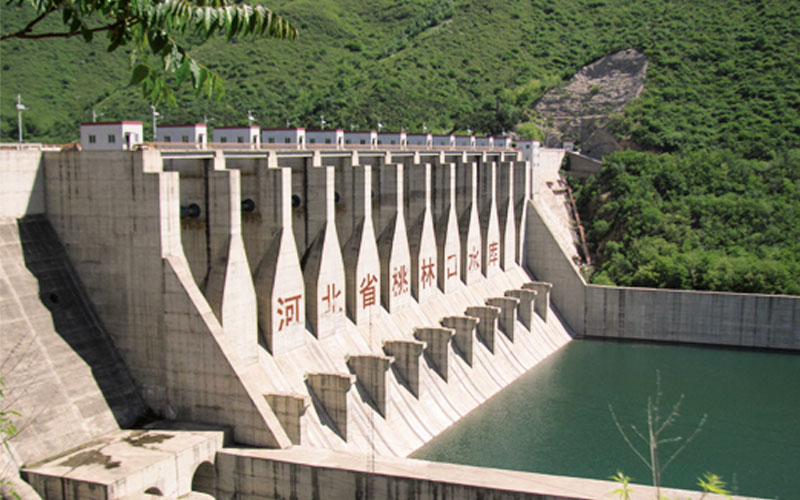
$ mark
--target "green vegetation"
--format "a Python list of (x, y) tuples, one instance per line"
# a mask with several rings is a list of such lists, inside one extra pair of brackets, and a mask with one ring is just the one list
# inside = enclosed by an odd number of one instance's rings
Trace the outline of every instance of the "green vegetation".
[[(626, 146), (652, 154), (624, 153), (608, 159), (608, 171), (578, 194), (598, 267), (592, 279), (595, 283), (798, 294), (798, 149), (800, 145), (800, 4), (794, 0), (574, 0), (566, 2), (539, 0), (428, 0), (359, 2), (355, 0), (267, 0), (268, 6), (300, 28), (297, 41), (211, 39), (201, 45), (198, 35), (187, 35), (179, 41), (188, 55), (204, 62), (227, 83), (224, 101), (198, 100), (188, 88), (175, 93), (178, 106), (160, 110), (163, 123), (197, 122), (213, 117), (212, 126), (243, 124), (250, 109), (262, 127), (318, 126), (321, 114), (332, 128), (375, 128), (379, 120), (389, 129), (442, 132), (472, 130), (493, 135), (516, 127), (521, 137), (542, 139), (541, 120), (531, 109), (546, 91), (561, 84), (583, 66), (609, 53), (632, 47), (645, 52), (650, 63), (644, 92), (611, 120), (611, 128)], [(149, 138), (150, 107), (137, 90), (128, 86), (130, 71), (126, 54), (106, 51), (107, 43), (97, 37), (88, 45), (81, 40), (5, 40), (0, 45), (3, 97), (0, 101), (0, 141), (16, 140), (15, 94), (20, 93), (30, 109), (24, 113), (24, 136), (30, 141), (61, 142), (77, 140), (79, 122), (89, 120), (94, 109), (106, 119), (142, 120)], [(3, 7), (1, 33), (21, 29), (34, 15), (31, 7), (13, 2)], [(42, 28), (58, 26), (58, 21), (44, 20)]]
[(700, 151), (684, 155), (670, 154), (658, 155), (628, 151), (606, 158), (602, 172), (579, 189), (577, 202), (587, 227), (587, 238), (590, 250), (595, 257), (595, 272), (590, 281), (600, 284), (769, 293), (800, 294), (800, 149), (777, 153), (771, 160), (746, 160), (729, 151)]
[[(265, 3), (298, 26), (301, 35), (292, 43), (271, 40), (235, 41), (212, 39), (200, 46), (192, 35), (181, 41), (188, 54), (204, 62), (228, 83), (225, 101), (219, 103), (197, 100), (189, 90), (177, 93), (178, 107), (162, 111), (166, 122), (201, 121), (204, 115), (215, 118), (213, 124), (242, 124), (250, 108), (262, 126), (316, 126), (321, 113), (332, 127), (375, 127), (379, 118), (387, 127), (421, 131), (424, 122), (433, 131), (466, 130), (497, 133), (520, 122), (536, 121), (529, 111), (544, 92), (568, 79), (582, 66), (608, 53), (631, 47), (642, 49), (651, 59), (646, 93), (614, 122), (618, 132), (646, 148), (669, 151), (726, 144), (756, 153), (798, 144), (800, 133), (800, 48), (798, 41), (800, 6), (794, 1), (707, 0), (700, 5), (690, 0), (671, 1), (577, 0), (562, 3), (539, 0), (485, 1), (424, 0), (359, 2), (354, 0), (274, 0)], [(138, 119), (148, 123), (149, 103), (127, 86), (130, 74), (125, 53), (108, 54), (101, 36), (87, 45), (81, 40), (6, 40), (0, 44), (4, 98), (0, 105), (2, 141), (13, 140), (17, 132), (13, 99), (19, 91), (31, 110), (25, 113), (25, 136), (33, 140), (61, 142), (77, 138), (79, 121), (89, 120), (92, 109), (105, 113), (104, 119)], [(31, 7), (11, 5), (3, 7), (2, 31), (21, 28), (33, 15)]]
[[(666, 437), (665, 434), (672, 431), (680, 416), (680, 409), (684, 398), (682, 394), (665, 417), (661, 412), (661, 400), (663, 396), (660, 379), (660, 372), (656, 370), (656, 397), (648, 397), (646, 413), (646, 427), (641, 430), (632, 424), (627, 432), (613, 411), (613, 407), (609, 402), (609, 409), (619, 433), (632, 451), (644, 464), (652, 475), (652, 483), (655, 489), (654, 500), (671, 500), (661, 494), (662, 474), (667, 468), (688, 446), (699, 433), (707, 418), (705, 414), (688, 438), (681, 436)], [(720, 494), (730, 499), (724, 483), (720, 476), (708, 472), (696, 483), (704, 490), (701, 500), (709, 493)], [(618, 470), (616, 474), (608, 477), (621, 486), (611, 493), (623, 500), (629, 500), (632, 492), (630, 485), (631, 478)], [(661, 458), (665, 445), (675, 447), (664, 462)], [(642, 442), (636, 445), (631, 437), (637, 438)]]
[[(78, 37), (90, 43), (96, 34), (104, 34), (108, 41), (107, 52), (113, 52), (121, 47), (132, 45), (130, 61), (134, 65), (130, 85), (141, 85), (143, 96), (157, 103), (163, 101), (175, 103), (172, 87), (166, 81), (166, 76), (174, 76), (174, 85), (179, 86), (187, 80), (198, 94), (223, 96), (224, 88), (218, 75), (194, 59), (177, 38), (191, 32), (200, 39), (207, 39), (216, 34), (224, 34), (228, 41), (246, 35), (293, 40), (298, 32), (289, 22), (260, 5), (234, 4), (226, 0), (201, 0), (195, 4), (184, 0), (151, 1), (83, 0), (76, 2), (64, 0), (8, 0), (6, 5), (30, 5), (34, 10), (24, 25), (16, 26), (6, 24), (0, 36), (0, 42), (13, 39), (20, 40), (66, 39)], [(56, 19), (60, 19), (63, 25), (58, 25)]]

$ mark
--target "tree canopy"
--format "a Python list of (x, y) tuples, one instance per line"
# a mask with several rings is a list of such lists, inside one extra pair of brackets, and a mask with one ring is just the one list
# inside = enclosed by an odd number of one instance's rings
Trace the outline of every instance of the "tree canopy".
[[(6, 5), (29, 3), (35, 8), (36, 16), (20, 29), (1, 34), (0, 41), (11, 39), (81, 38), (90, 43), (97, 33), (105, 33), (108, 39), (108, 51), (112, 52), (121, 47), (131, 46), (132, 85), (140, 85), (144, 96), (154, 102), (175, 102), (172, 86), (167, 83), (165, 76), (174, 75), (176, 87), (188, 81), (196, 92), (208, 96), (223, 96), (224, 90), (220, 76), (195, 60), (180, 41), (188, 34), (198, 36), (204, 41), (216, 34), (222, 34), (229, 40), (242, 36), (249, 36), (286, 39), (295, 39), (298, 31), (289, 21), (263, 6), (234, 3), (229, 0), (8, 0)], [(58, 31), (37, 30), (47, 18), (59, 18), (65, 29)]]

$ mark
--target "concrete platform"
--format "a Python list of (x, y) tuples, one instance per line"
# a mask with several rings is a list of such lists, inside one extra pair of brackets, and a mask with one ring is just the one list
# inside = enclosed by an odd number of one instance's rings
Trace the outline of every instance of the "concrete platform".
[[(226, 440), (226, 430), (205, 428), (196, 424), (184, 424), (169, 423), (150, 430), (123, 430), (109, 434), (67, 452), (22, 469), (22, 477), (45, 499), (65, 500), (80, 499), (101, 499), (105, 500), (161, 497), (174, 498), (211, 498), (207, 496), (183, 496), (194, 493), (205, 494), (202, 477), (204, 472), (213, 467), (217, 451), (222, 448)], [(212, 483), (207, 489), (213, 491)]]

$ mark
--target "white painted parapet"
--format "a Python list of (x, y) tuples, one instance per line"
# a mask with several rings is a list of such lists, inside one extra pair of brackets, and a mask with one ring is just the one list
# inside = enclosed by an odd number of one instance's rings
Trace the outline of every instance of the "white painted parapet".
[(525, 327), (532, 331), (532, 325), (537, 292), (529, 289), (516, 289), (506, 291), (505, 295), (509, 297), (513, 297), (519, 300), (518, 313), (520, 320)]
[(379, 178), (380, 204), (378, 222), (378, 244), (381, 266), (381, 296), (384, 305), (389, 312), (394, 312), (409, 304), (411, 300), (411, 261), (404, 213), (403, 186), (403, 164), (389, 164), (381, 167)]
[(302, 428), (302, 417), (306, 410), (310, 405), (311, 401), (309, 396), (305, 395), (285, 393), (270, 393), (265, 395), (268, 403), (277, 417), (290, 440), (292, 444), (296, 445), (301, 444)]
[(464, 164), (459, 164), (456, 179), (456, 200), (459, 222), (461, 250), (461, 257), (460, 261), (462, 281), (468, 285), (478, 282), (482, 276), (481, 270), (482, 264), (482, 245), (477, 200), (477, 165), (471, 161)]
[(338, 170), (345, 181), (342, 185), (343, 196), (348, 202), (343, 218), (348, 220), (343, 220), (341, 226), (351, 230), (342, 249), (345, 266), (346, 282), (346, 298), (347, 310), (356, 325), (368, 324), (371, 314), (375, 313), (380, 306), (381, 267), (373, 224), (371, 192), (372, 184), (372, 167), (353, 165), (352, 167), (346, 166)]
[(517, 308), (519, 303), (518, 299), (511, 297), (491, 297), (486, 299), (486, 305), (497, 307), (500, 311), (498, 318), (501, 329), (512, 342), (514, 342), (515, 334), (515, 328), (517, 313)]
[(419, 378), (420, 360), (425, 344), (424, 342), (409, 340), (390, 340), (383, 343), (383, 351), (394, 358), (394, 365), (406, 383), (409, 390), (415, 397), (419, 398), (420, 392), (420, 382)]
[(429, 299), (437, 296), (437, 249), (431, 207), (431, 166), (429, 162), (422, 165), (413, 164), (405, 168), (406, 192), (405, 200), (409, 224), (408, 229), (408, 235), (411, 265), (411, 289), (418, 302), (423, 303)]
[(214, 161), (214, 169), (208, 173), (209, 211), (208, 245), (210, 250), (209, 271), (204, 293), (211, 307), (224, 329), (226, 335), (237, 350), (242, 359), (247, 363), (255, 362), (257, 358), (257, 316), (256, 295), (241, 233), (241, 219), (240, 172), (236, 170), (228, 170), (224, 168), (225, 162), (221, 151), (217, 151)]
[(465, 314), (479, 320), (477, 327), (477, 333), (483, 340), (490, 352), (494, 353), (495, 337), (497, 330), (498, 317), (500, 313), (500, 309), (495, 306), (473, 306), (467, 307)]
[(382, 416), (386, 417), (387, 403), (387, 372), (390, 366), (393, 361), (393, 357), (372, 354), (347, 355), (346, 362), (351, 372), (355, 374), (356, 381), (365, 389), (376, 409)]
[(263, 244), (258, 266), (255, 273), (255, 283), (258, 301), (259, 327), (268, 350), (274, 355), (281, 355), (304, 344), (306, 320), (306, 296), (304, 280), (293, 232), (291, 206), (291, 170), (287, 168), (259, 168), (257, 173), (258, 181), (259, 238)]
[(474, 332), (480, 320), (476, 317), (470, 316), (449, 316), (442, 318), (441, 322), (442, 326), (454, 330), (454, 340), (455, 346), (468, 365), (472, 367), (473, 358)]
[(448, 381), (449, 365), (450, 343), (455, 331), (449, 328), (432, 327), (414, 328), (414, 337), (426, 344), (424, 350), (444, 381)]
[(497, 189), (496, 193), (500, 242), (500, 266), (505, 271), (512, 269), (515, 265), (518, 253), (514, 196), (514, 162), (501, 162), (497, 168)]
[(347, 441), (347, 393), (356, 380), (356, 375), (338, 373), (308, 373), (305, 377), (306, 385), (317, 399), (327, 415), (335, 429), (343, 440)]
[(492, 161), (480, 164), (478, 180), (478, 198), (480, 230), (482, 246), (481, 251), (482, 259), (481, 261), (484, 275), (490, 279), (500, 274), (501, 270), (500, 260), (501, 256), (500, 230), (498, 221), (496, 200), (497, 194), (497, 164)]
[(533, 282), (525, 283), (522, 286), (523, 289), (533, 290), (537, 292), (537, 298), (535, 304), (535, 312), (546, 322), (547, 320), (548, 310), (550, 306), (550, 295), (553, 285), (548, 282), (537, 281)]
[(456, 167), (454, 163), (444, 163), (444, 154), (442, 154), (435, 170), (434, 211), (438, 265), (438, 277), (439, 287), (445, 294), (453, 291), (457, 286), (460, 278), (461, 250), (459, 227), (456, 210)]
[(345, 323), (345, 284), (346, 280), (343, 262), (334, 220), (334, 167), (309, 167), (306, 172), (309, 188), (319, 195), (310, 197), (307, 201), (307, 224), (311, 242), (302, 261), (307, 300), (306, 303), (307, 315), (311, 328), (317, 338), (321, 339), (334, 334), (339, 326)]

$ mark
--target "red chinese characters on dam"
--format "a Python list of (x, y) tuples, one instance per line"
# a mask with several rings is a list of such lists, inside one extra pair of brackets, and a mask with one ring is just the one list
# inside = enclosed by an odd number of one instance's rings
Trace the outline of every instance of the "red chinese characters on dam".
[(495, 266), (499, 266), (499, 242), (491, 242), (488, 246), (488, 267)]
[(361, 281), (359, 290), (362, 300), (362, 307), (364, 308), (372, 306), (376, 304), (376, 289), (377, 277), (372, 274), (367, 274)]
[(279, 332), (293, 324), (299, 323), (300, 319), (300, 302), (302, 299), (302, 294), (292, 295), (294, 296), (282, 297), (278, 297), (276, 310), (280, 320), (278, 328)]
[(449, 280), (449, 278), (457, 276), (458, 270), (457, 254), (452, 254), (447, 256), (447, 265), (446, 272), (447, 272), (446, 276)]
[(322, 298), (321, 301), (325, 303), (325, 307), (323, 310), (323, 314), (335, 313), (340, 312), (343, 310), (341, 294), (342, 296), (342, 291), (338, 290), (335, 283), (327, 284), (326, 293)]
[(423, 288), (427, 288), (432, 285), (436, 282), (436, 278), (434, 260), (432, 257), (426, 259), (422, 259), (422, 264), (420, 268), (421, 284)]
[(473, 246), (471, 250), (468, 254), (468, 270), (471, 271), (476, 270), (480, 270), (481, 265), (480, 264), (480, 251), (477, 246)]
[(407, 265), (402, 265), (394, 268), (392, 274), (392, 295), (396, 297), (409, 291), (409, 275)]

